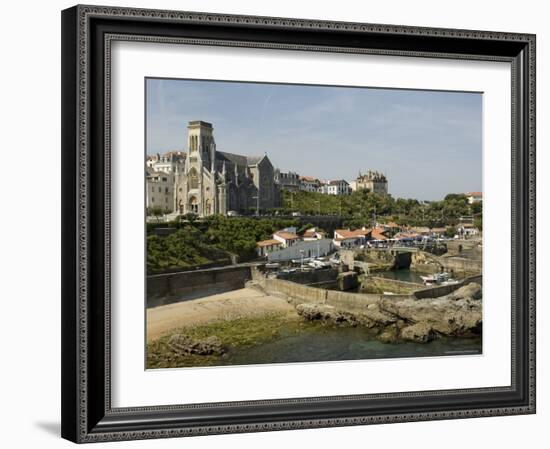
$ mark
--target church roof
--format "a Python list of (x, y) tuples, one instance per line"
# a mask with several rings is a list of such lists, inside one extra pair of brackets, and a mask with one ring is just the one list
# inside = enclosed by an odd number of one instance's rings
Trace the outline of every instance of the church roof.
[(265, 156), (249, 156), (247, 157), (248, 165), (255, 165), (259, 163), (263, 158)]
[(218, 160), (231, 162), (236, 165), (240, 166), (244, 166), (244, 167), (252, 165), (256, 165), (264, 156), (248, 156), (240, 155), (232, 153), (217, 151), (216, 153), (216, 157)]

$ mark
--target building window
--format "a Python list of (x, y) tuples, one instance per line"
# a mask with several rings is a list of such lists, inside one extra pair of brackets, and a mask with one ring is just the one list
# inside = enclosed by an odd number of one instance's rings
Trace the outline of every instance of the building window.
[(190, 189), (197, 189), (198, 187), (198, 174), (194, 167), (192, 168), (189, 173), (189, 183)]
[(155, 201), (154, 197), (152, 197), (151, 200), (152, 203), (156, 202)]
[(158, 187), (158, 192), (161, 193), (162, 191), (161, 187)]

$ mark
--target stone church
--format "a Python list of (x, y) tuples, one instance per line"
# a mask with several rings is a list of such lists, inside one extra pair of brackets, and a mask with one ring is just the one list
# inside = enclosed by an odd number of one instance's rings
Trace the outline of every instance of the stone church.
[(181, 214), (194, 213), (202, 217), (215, 214), (226, 215), (231, 212), (243, 213), (280, 207), (281, 197), (278, 186), (275, 181), (275, 169), (267, 156), (247, 156), (217, 151), (212, 124), (202, 121), (191, 121), (188, 125), (188, 151), (182, 171), (177, 170), (174, 177), (174, 212)]

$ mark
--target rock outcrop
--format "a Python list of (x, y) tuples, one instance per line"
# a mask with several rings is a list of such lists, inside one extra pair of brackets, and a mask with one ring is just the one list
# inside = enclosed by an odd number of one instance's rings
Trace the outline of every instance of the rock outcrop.
[(210, 336), (202, 340), (195, 339), (185, 334), (175, 334), (170, 337), (169, 345), (174, 352), (183, 355), (195, 354), (200, 355), (221, 355), (226, 352), (219, 338), (215, 336)]
[(440, 336), (447, 336), (464, 337), (480, 335), (482, 326), (482, 304), (481, 300), (482, 290), (480, 285), (476, 283), (470, 283), (445, 296), (422, 299), (405, 298), (399, 299), (383, 298), (360, 311), (346, 311), (330, 305), (322, 304), (299, 304), (296, 308), (299, 314), (309, 320), (321, 320), (339, 324), (361, 325), (379, 329), (378, 339), (385, 342), (410, 341), (426, 343)]

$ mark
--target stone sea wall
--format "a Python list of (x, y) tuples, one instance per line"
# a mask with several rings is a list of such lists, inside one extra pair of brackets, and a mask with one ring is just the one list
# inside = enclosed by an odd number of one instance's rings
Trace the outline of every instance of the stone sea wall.
[(229, 266), (224, 267), (192, 271), (147, 276), (147, 307), (155, 307), (176, 302), (199, 298), (238, 289), (243, 288), (246, 282), (252, 279), (252, 268), (248, 266)]

